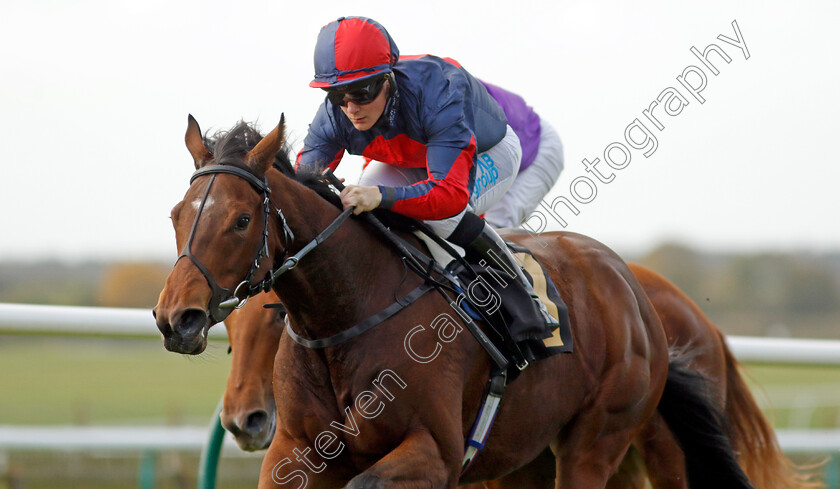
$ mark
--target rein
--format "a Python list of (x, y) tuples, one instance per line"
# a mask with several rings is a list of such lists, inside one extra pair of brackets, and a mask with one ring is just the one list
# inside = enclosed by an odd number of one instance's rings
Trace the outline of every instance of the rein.
[[(265, 258), (269, 257), (268, 245), (269, 221), (271, 214), (270, 189), (266, 178), (261, 179), (249, 171), (234, 165), (217, 164), (205, 166), (194, 173), (189, 181), (191, 185), (199, 177), (209, 174), (211, 178), (196, 215), (187, 244), (178, 259), (188, 257), (203, 274), (212, 292), (208, 313), (211, 320), (218, 322), (223, 320), (236, 308), (242, 307), (249, 298), (261, 292), (270, 290), (281, 275), (297, 266), (301, 259), (332, 235), (353, 213), (354, 207), (346, 208), (321, 232), (294, 255), (285, 257), (281, 266), (268, 272), (263, 280), (254, 284), (251, 280)], [(231, 174), (246, 180), (263, 198), (265, 217), (262, 243), (245, 278), (236, 287), (233, 292), (219, 285), (210, 272), (192, 253), (191, 248), (198, 223), (213, 184), (218, 174)], [(446, 287), (431, 278), (431, 271), (437, 267), (434, 260), (430, 260), (425, 268), (416, 250), (409, 251), (410, 245), (392, 234), (370, 213), (363, 214), (398, 252), (406, 264), (424, 279), (424, 283), (388, 307), (357, 324), (331, 337), (320, 339), (306, 339), (294, 332), (288, 322), (286, 329), (292, 339), (303, 346), (318, 349), (337, 345), (361, 334), (408, 306), (433, 287), (448, 301), (452, 301), (442, 289)], [(465, 319), (467, 327), (500, 369), (504, 370), (509, 362), (467, 315)], [(295, 237), (286, 220), (281, 208), (274, 208), (282, 224), (285, 242), (283, 253), (287, 253)], [(328, 169), (322, 175), (335, 188), (340, 189), (344, 186)]]
[[(194, 221), (185, 247), (177, 260), (186, 257), (200, 270), (212, 291), (208, 312), (210, 319), (215, 322), (222, 322), (234, 309), (243, 307), (248, 299), (261, 292), (270, 290), (282, 274), (295, 268), (304, 257), (332, 235), (352, 214), (355, 208), (351, 207), (343, 211), (321, 232), (294, 255), (285, 257), (281, 266), (269, 271), (264, 279), (256, 283), (251, 283), (264, 258), (269, 258), (268, 240), (271, 211), (270, 190), (267, 179), (258, 177), (251, 172), (238, 166), (222, 164), (204, 166), (191, 175), (190, 186), (199, 177), (210, 175), (211, 179), (205, 191)], [(262, 197), (265, 217), (262, 243), (245, 278), (235, 288), (233, 292), (219, 285), (211, 273), (191, 251), (192, 245), (198, 224), (213, 185), (218, 174), (230, 174), (246, 180)], [(287, 322), (287, 331), (294, 341), (308, 348), (324, 348), (337, 345), (363, 333), (411, 304), (434, 286), (425, 282), (385, 309), (367, 318), (360, 323), (328, 338), (311, 340), (302, 337), (293, 331)], [(281, 221), (284, 232), (285, 244), (284, 249), (287, 254), (295, 237), (280, 208), (274, 208)], [(403, 248), (399, 242), (392, 242), (402, 253), (403, 257), (409, 257), (416, 269), (420, 266), (413, 255)], [(340, 183), (330, 172), (327, 178), (332, 177), (333, 183)], [(382, 229), (381, 223), (376, 221)]]
[[(293, 256), (287, 256), (280, 267), (270, 270), (262, 281), (252, 284), (253, 277), (265, 258), (269, 258), (268, 237), (271, 212), (270, 189), (266, 178), (261, 179), (252, 173), (239, 167), (222, 164), (206, 166), (196, 171), (190, 179), (190, 185), (201, 176), (210, 175), (211, 179), (205, 191), (185, 247), (178, 259), (188, 257), (202, 273), (211, 289), (212, 295), (209, 307), (209, 317), (216, 322), (224, 320), (234, 308), (242, 307), (249, 298), (261, 292), (270, 290), (281, 275), (297, 266), (301, 259), (332, 235), (353, 213), (354, 207), (346, 208), (320, 233)], [(191, 247), (199, 221), (212, 187), (218, 174), (230, 174), (244, 179), (263, 197), (264, 218), (263, 241), (244, 280), (237, 285), (233, 293), (219, 285), (210, 272), (192, 253)], [(365, 216), (386, 239), (401, 254), (403, 262), (425, 279), (419, 286), (384, 309), (353, 326), (327, 338), (319, 339), (306, 339), (294, 332), (286, 316), (286, 332), (297, 343), (309, 349), (320, 349), (341, 344), (363, 333), (396, 314), (434, 288), (449, 302), (449, 298), (443, 289), (444, 285), (431, 278), (432, 269), (445, 273), (431, 258), (427, 267), (422, 267), (422, 254), (405, 241), (394, 236), (372, 215), (366, 212)], [(486, 442), (497, 413), (507, 381), (506, 369), (509, 362), (467, 315), (465, 321), (468, 329), (484, 348), (496, 364), (492, 371), (481, 407), (469, 436), (462, 463), (461, 476), (469, 469)], [(284, 254), (288, 254), (289, 247), (295, 237), (279, 207), (274, 208), (281, 221), (285, 238)], [(328, 182), (338, 189), (344, 186), (328, 169), (324, 175)]]
[[(259, 178), (251, 172), (238, 166), (226, 164), (217, 164), (203, 167), (194, 172), (190, 179), (190, 186), (198, 178), (209, 174), (211, 178), (196, 214), (187, 243), (176, 261), (186, 257), (201, 271), (212, 292), (208, 310), (209, 318), (215, 323), (223, 321), (233, 310), (244, 306), (248, 299), (260, 293), (269, 291), (282, 274), (296, 267), (300, 260), (333, 234), (353, 213), (354, 207), (346, 209), (312, 240), (293, 256), (286, 256), (281, 266), (268, 272), (263, 280), (252, 284), (252, 279), (265, 258), (269, 257), (268, 241), (271, 212), (270, 189), (266, 178)], [(246, 180), (262, 197), (264, 212), (264, 226), (262, 243), (245, 278), (232, 291), (219, 285), (209, 270), (192, 253), (191, 248), (199, 221), (212, 187), (218, 174), (230, 174)], [(284, 234), (284, 250), (287, 254), (295, 237), (281, 209), (276, 207), (275, 211), (281, 223)]]
[(293, 331), (288, 320), (286, 322), (286, 333), (297, 343), (310, 349), (320, 349), (335, 346), (355, 337), (362, 334), (392, 316), (418, 299), (434, 286), (425, 282), (417, 287), (412, 291), (399, 299), (378, 313), (374, 314), (357, 324), (336, 334), (326, 338), (312, 340), (304, 338)]
[(275, 270), (272, 270), (265, 282), (270, 282), (269, 289), (283, 273), (296, 267), (301, 259), (334, 233), (343, 222), (351, 216), (356, 206), (346, 209), (338, 216), (320, 233), (297, 253), (293, 256), (287, 257), (282, 266)]

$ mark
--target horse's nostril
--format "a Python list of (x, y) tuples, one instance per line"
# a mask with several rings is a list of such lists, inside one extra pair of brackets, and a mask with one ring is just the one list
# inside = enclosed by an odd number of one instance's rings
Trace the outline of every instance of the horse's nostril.
[(231, 433), (236, 437), (239, 437), (241, 433), (240, 427), (238, 425), (235, 420), (231, 420), (230, 418), (226, 418), (223, 413), (221, 420), (223, 428), (227, 431)]
[(163, 318), (159, 319), (155, 313), (153, 312), (154, 317), (158, 328), (165, 338), (167, 338), (172, 335), (172, 330), (171, 326), (168, 321), (164, 320)]
[(244, 425), (242, 428), (245, 432), (252, 434), (260, 433), (264, 428), (268, 420), (268, 415), (266, 411), (262, 410), (257, 410), (252, 412), (246, 417)]
[(202, 333), (208, 322), (207, 314), (203, 310), (192, 308), (184, 311), (174, 328), (180, 336), (185, 339), (192, 338)]

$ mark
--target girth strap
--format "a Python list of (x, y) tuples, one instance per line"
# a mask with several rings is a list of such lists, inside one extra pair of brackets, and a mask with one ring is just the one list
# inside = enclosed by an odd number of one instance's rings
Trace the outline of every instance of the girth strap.
[(418, 299), (433, 286), (427, 283), (423, 283), (408, 294), (384, 309), (360, 322), (354, 326), (327, 338), (312, 340), (304, 338), (293, 331), (289, 322), (287, 322), (286, 331), (293, 340), (299, 344), (311, 349), (320, 349), (338, 345), (365, 332), (385, 320), (389, 318)]

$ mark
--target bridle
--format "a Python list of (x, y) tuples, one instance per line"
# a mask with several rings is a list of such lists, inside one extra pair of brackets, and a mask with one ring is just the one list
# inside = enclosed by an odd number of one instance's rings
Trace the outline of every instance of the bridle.
[[(284, 235), (284, 252), (282, 265), (269, 271), (262, 281), (252, 284), (251, 281), (264, 259), (269, 257), (268, 243), (269, 221), (271, 214), (270, 189), (266, 178), (261, 179), (249, 171), (237, 166), (222, 164), (206, 166), (196, 171), (190, 179), (190, 186), (199, 177), (211, 174), (211, 179), (200, 204), (186, 245), (178, 260), (187, 256), (202, 273), (211, 289), (212, 295), (208, 308), (208, 316), (214, 323), (223, 321), (234, 309), (242, 307), (248, 299), (261, 292), (270, 290), (281, 275), (297, 266), (301, 259), (329, 237), (353, 214), (354, 206), (345, 209), (313, 239), (292, 256), (287, 256), (295, 237), (279, 207), (274, 209), (282, 224)], [(244, 179), (261, 195), (265, 214), (263, 240), (247, 275), (236, 287), (233, 292), (218, 285), (210, 272), (191, 252), (191, 246), (198, 223), (216, 176), (221, 173), (230, 174)], [(452, 300), (444, 291), (440, 283), (430, 279), (430, 274), (437, 264), (433, 259), (428, 261), (428, 270), (406, 246), (404, 242), (391, 234), (371, 213), (362, 214), (398, 252), (408, 266), (424, 278), (424, 282), (414, 290), (388, 307), (350, 328), (328, 338), (313, 340), (302, 338), (293, 331), (287, 321), (286, 331), (296, 342), (309, 348), (323, 348), (339, 344), (363, 333), (412, 303), (430, 289), (435, 288), (448, 301)], [(509, 363), (506, 359), (475, 324), (467, 317), (466, 326), (503, 371)], [(344, 186), (328, 169), (321, 176), (337, 190)], [(444, 249), (449, 246), (444, 240), (437, 238)], [(450, 254), (458, 256), (454, 250), (448, 249)], [(427, 230), (426, 235), (432, 236), (433, 232)]]
[[(269, 231), (269, 222), (271, 214), (270, 190), (267, 179), (261, 179), (249, 171), (234, 165), (209, 165), (199, 169), (191, 175), (190, 186), (198, 178), (205, 175), (211, 175), (211, 179), (206, 189), (195, 217), (188, 240), (178, 259), (186, 257), (201, 271), (212, 293), (207, 313), (213, 323), (221, 322), (236, 308), (244, 306), (248, 299), (261, 292), (269, 290), (273, 284), (268, 282), (268, 278), (253, 285), (251, 282), (264, 259), (269, 257), (268, 239)], [(245, 278), (232, 291), (219, 285), (209, 270), (192, 254), (191, 247), (199, 221), (212, 187), (218, 174), (232, 174), (245, 180), (262, 196), (264, 212), (264, 225), (262, 242)], [(285, 217), (279, 208), (274, 208), (282, 224), (285, 242), (284, 250), (288, 250), (295, 237), (287, 223)]]
[[(201, 271), (210, 288), (212, 293), (207, 313), (213, 324), (223, 321), (233, 310), (244, 306), (248, 299), (260, 293), (269, 291), (282, 274), (296, 267), (299, 261), (334, 232), (353, 213), (354, 207), (347, 208), (329, 225), (311, 241), (293, 256), (287, 256), (295, 238), (280, 207), (274, 207), (274, 212), (280, 220), (284, 236), (284, 254), (278, 261), (282, 260), (282, 265), (269, 271), (263, 280), (252, 284), (254, 276), (264, 260), (269, 257), (269, 221), (272, 214), (272, 205), (270, 199), (271, 191), (266, 178), (259, 178), (251, 172), (238, 166), (226, 164), (205, 165), (192, 174), (190, 181), (190, 185), (201, 176), (210, 175), (211, 179), (207, 187), (195, 217), (188, 240), (178, 259), (186, 257)], [(263, 239), (249, 270), (245, 278), (232, 291), (219, 285), (211, 273), (192, 253), (191, 248), (198, 223), (217, 174), (231, 174), (246, 180), (260, 195), (263, 201), (264, 215)]]

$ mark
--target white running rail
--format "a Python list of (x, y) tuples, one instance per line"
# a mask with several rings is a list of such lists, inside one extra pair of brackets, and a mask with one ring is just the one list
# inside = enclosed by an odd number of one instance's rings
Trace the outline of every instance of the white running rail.
[[(0, 303), (0, 334), (52, 335), (67, 336), (128, 337), (139, 337), (160, 338), (160, 333), (157, 328), (150, 309), (62, 306)], [(210, 329), (209, 338), (226, 339), (225, 327), (218, 326)]]

